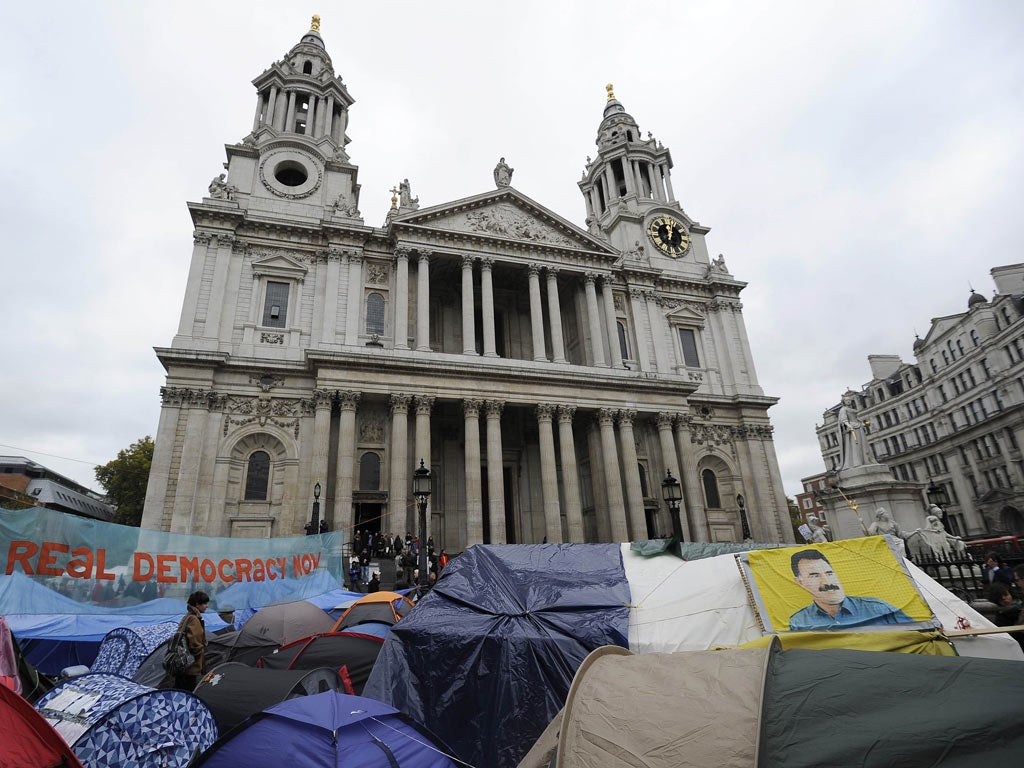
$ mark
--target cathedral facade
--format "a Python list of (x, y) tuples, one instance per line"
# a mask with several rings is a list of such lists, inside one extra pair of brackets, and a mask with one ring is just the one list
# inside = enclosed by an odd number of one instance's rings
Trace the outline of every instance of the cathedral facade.
[(320, 513), (333, 530), (415, 531), (411, 476), (420, 462), (432, 472), (429, 527), (437, 546), (454, 553), (476, 543), (613, 542), (651, 538), (674, 530), (660, 489), (667, 472), (682, 480), (682, 532), (692, 541), (793, 541), (767, 410), (775, 403), (758, 385), (738, 294), (746, 286), (731, 275), (722, 257), (708, 259), (705, 228), (686, 214), (672, 192), (670, 151), (640, 129), (609, 88), (595, 154), (578, 183), (586, 208), (586, 226), (579, 227), (516, 190), (503, 157), (494, 169), (494, 187), (462, 200), (422, 207), (403, 181), (381, 228), (367, 224), (359, 210), (358, 170), (347, 154), (350, 93), (334, 71), (316, 21), (290, 52), (255, 79), (256, 105), (251, 134), (227, 149), (227, 172), (210, 182), (209, 197), (189, 205), (196, 232), (179, 327), (170, 346), (156, 349), (167, 375), (142, 526), (217, 536), (289, 536), (303, 533), (317, 490)]

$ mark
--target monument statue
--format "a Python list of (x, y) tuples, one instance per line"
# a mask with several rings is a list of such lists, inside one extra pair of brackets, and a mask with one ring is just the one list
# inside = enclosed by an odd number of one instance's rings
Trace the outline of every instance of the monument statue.
[(406, 177), (399, 185), (399, 204), (401, 208), (410, 208), (414, 210), (419, 209), (418, 197), (412, 199), (411, 192), (411, 187), (408, 179)]
[(819, 524), (819, 518), (812, 514), (807, 516), (807, 522), (811, 533), (810, 542), (815, 543), (826, 543), (830, 540), (827, 535), (825, 527)]
[(868, 535), (891, 535), (895, 537), (902, 538), (902, 534), (898, 525), (891, 517), (888, 511), (884, 507), (880, 507), (876, 510), (875, 519), (868, 528)]
[(496, 186), (500, 188), (510, 186), (511, 178), (514, 170), (505, 163), (505, 158), (501, 157), (493, 172), (494, 179)]
[(930, 514), (926, 517), (926, 528), (918, 528), (906, 537), (907, 545), (912, 554), (920, 554), (929, 555), (936, 558), (949, 558), (955, 555), (963, 555), (967, 552), (964, 543), (961, 538), (948, 533), (945, 529), (941, 520), (941, 510), (933, 505), (929, 510)]
[(209, 194), (211, 198), (215, 199), (234, 200), (234, 193), (238, 191), (235, 186), (226, 182), (226, 174), (222, 173), (211, 181), (209, 188)]
[(840, 458), (839, 470), (862, 466), (867, 463), (865, 450), (864, 435), (864, 424), (859, 418), (852, 398), (844, 397), (838, 413), (838, 419)]

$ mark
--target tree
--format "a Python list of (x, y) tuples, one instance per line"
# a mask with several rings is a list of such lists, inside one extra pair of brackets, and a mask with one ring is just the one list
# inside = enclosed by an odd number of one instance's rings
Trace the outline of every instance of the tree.
[(110, 502), (117, 507), (113, 522), (138, 527), (141, 521), (154, 450), (154, 442), (149, 435), (120, 450), (116, 459), (95, 468), (96, 479), (103, 487)]

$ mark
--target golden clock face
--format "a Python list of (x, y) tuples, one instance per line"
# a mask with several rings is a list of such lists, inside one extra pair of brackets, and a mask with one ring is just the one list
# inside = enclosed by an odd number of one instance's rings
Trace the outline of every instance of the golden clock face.
[(670, 216), (659, 216), (652, 220), (647, 229), (648, 234), (653, 243), (664, 253), (674, 258), (681, 256), (686, 253), (690, 246), (690, 236), (682, 224)]

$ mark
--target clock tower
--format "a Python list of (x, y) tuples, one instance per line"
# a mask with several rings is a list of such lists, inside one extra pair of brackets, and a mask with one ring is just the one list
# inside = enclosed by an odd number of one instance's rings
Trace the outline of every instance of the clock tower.
[(579, 186), (585, 199), (589, 232), (606, 240), (622, 253), (638, 253), (638, 246), (643, 246), (643, 260), (653, 267), (691, 276), (704, 275), (710, 264), (703, 237), (709, 230), (691, 219), (676, 200), (671, 181), (672, 160), (670, 152), (648, 132), (645, 139), (636, 122), (615, 96), (610, 83), (606, 88), (608, 96), (596, 140), (598, 151), (596, 159), (589, 159)]

